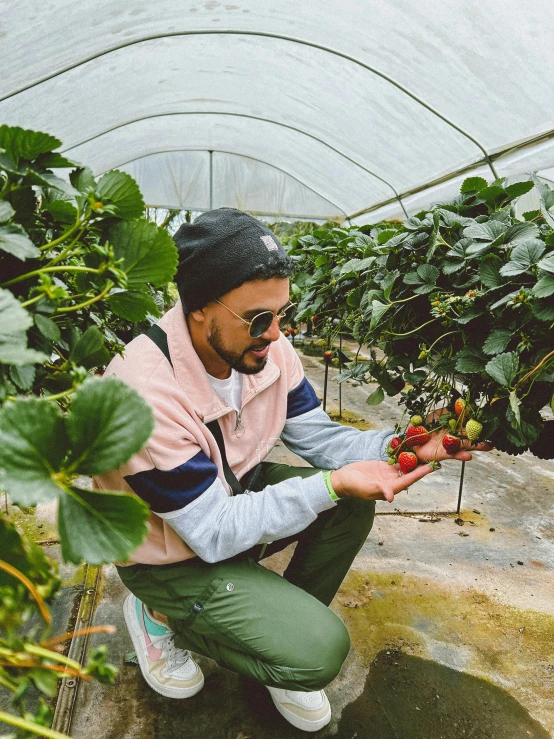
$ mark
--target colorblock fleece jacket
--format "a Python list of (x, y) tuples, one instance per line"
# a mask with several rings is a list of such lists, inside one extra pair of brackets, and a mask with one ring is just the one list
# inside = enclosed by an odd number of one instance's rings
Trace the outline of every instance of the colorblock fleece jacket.
[(329, 496), (321, 473), (305, 479), (295, 477), (257, 492), (233, 496), (225, 479), (218, 444), (205, 424), (217, 418), (222, 430), (228, 463), (239, 479), (265, 458), (280, 437), (290, 450), (317, 467), (333, 470), (354, 461), (382, 458), (393, 431), (362, 431), (331, 422), (307, 379), (295, 350), (284, 336), (271, 344), (265, 368), (255, 375), (244, 375), (241, 414), (227, 406), (214, 391), (204, 367), (193, 346), (180, 301), (158, 323), (166, 333), (173, 368), (158, 347), (144, 334), (128, 343), (123, 357), (116, 356), (106, 368), (105, 376), (115, 376), (135, 388), (152, 407), (156, 426), (146, 446), (119, 469), (93, 478), (94, 489), (134, 492), (151, 507), (148, 536), (126, 563), (168, 564), (197, 556), (208, 562), (223, 560), (260, 543), (270, 542), (301, 532), (323, 511), (337, 505)]

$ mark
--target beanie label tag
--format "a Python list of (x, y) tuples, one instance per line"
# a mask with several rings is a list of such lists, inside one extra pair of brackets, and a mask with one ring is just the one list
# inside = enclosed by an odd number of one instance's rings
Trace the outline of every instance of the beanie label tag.
[(268, 251), (277, 251), (278, 247), (276, 243), (273, 238), (269, 235), (264, 235), (260, 237), (262, 241), (265, 245), (267, 247)]

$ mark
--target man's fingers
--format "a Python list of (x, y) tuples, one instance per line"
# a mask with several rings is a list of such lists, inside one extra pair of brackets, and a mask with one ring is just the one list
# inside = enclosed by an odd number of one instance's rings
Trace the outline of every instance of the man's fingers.
[(393, 483), (393, 489), (395, 493), (402, 491), (425, 476), (433, 471), (433, 468), (428, 464), (421, 464), (412, 471), (402, 475), (394, 485)]
[(471, 461), (472, 457), (472, 455), (467, 451), (461, 451), (457, 453), (451, 458), (463, 461)]

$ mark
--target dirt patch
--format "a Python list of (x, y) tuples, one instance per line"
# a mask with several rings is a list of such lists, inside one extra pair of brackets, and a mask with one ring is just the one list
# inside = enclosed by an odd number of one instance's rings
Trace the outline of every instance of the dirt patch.
[[(384, 651), (435, 662), (436, 669), (448, 668), (467, 678), (485, 680), (487, 685), (506, 693), (506, 697), (525, 708), (549, 730), (554, 730), (554, 617), (537, 611), (520, 609), (504, 604), (475, 589), (465, 589), (440, 585), (432, 580), (398, 573), (351, 572), (345, 580), (334, 602), (349, 630), (358, 659), (369, 671), (369, 682), (375, 667), (375, 658)], [(479, 722), (474, 722), (476, 728), (471, 738), (488, 736), (500, 739), (527, 737), (527, 733), (479, 733)], [(434, 739), (465, 736), (460, 729), (457, 734), (434, 731), (427, 735)], [(401, 731), (396, 736), (389, 727), (388, 734), (374, 733), (380, 737), (416, 737), (413, 733)], [(535, 733), (530, 736), (549, 736)]]
[(457, 671), (431, 661), (408, 655), (393, 649), (381, 651), (374, 660), (363, 691), (359, 697), (345, 708), (340, 721), (337, 739), (364, 739), (371, 736), (381, 739), (473, 739), (549, 739), (550, 735), (517, 701), (506, 692), (486, 681)]

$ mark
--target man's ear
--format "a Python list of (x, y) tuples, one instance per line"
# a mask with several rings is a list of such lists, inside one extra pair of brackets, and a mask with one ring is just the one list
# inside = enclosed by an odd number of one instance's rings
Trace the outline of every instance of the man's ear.
[(207, 319), (207, 317), (205, 313), (204, 314), (204, 309), (198, 309), (188, 313), (188, 316), (192, 317), (192, 319), (199, 323), (204, 323)]

